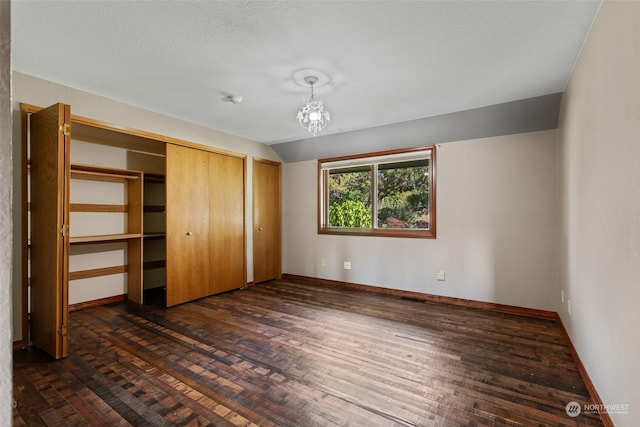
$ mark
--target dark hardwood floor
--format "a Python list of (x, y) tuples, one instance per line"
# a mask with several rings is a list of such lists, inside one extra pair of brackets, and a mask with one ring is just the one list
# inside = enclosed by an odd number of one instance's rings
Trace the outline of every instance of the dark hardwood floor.
[(554, 321), (369, 293), (339, 287), (280, 280), (166, 309), (152, 305), (136, 309), (124, 303), (71, 312), (70, 319), (70, 357), (54, 362), (33, 348), (14, 353), (14, 426), (144, 426), (446, 426), (513, 425), (594, 426), (603, 425), (597, 415), (581, 414), (573, 419), (564, 412), (567, 402), (591, 403), (560, 326)]

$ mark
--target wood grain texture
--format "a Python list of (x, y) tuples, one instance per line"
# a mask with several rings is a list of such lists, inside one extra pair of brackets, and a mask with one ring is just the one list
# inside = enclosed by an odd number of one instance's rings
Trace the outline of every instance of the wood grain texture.
[(72, 313), (70, 357), (53, 363), (32, 349), (14, 353), (14, 425), (294, 426), (513, 426), (517, 425), (602, 426), (599, 416), (585, 413), (571, 419), (565, 412), (567, 402), (591, 403), (560, 326), (556, 321), (456, 306), (292, 280), (277, 280), (166, 309), (159, 306), (106, 305)]
[(99, 243), (117, 241), (126, 241), (132, 239), (138, 239), (142, 237), (142, 235), (138, 233), (129, 233), (125, 234), (102, 235), (88, 236), (80, 236), (70, 237), (69, 241), (72, 244), (80, 244)]
[(119, 266), (115, 266), (74, 271), (69, 273), (69, 280), (76, 280), (102, 276), (122, 273), (126, 273), (128, 270), (128, 265), (121, 265)]
[(246, 282), (245, 216), (245, 159), (212, 153), (209, 156), (209, 234), (210, 256), (210, 272), (209, 295), (243, 287)]
[(140, 238), (127, 240), (127, 295), (129, 300), (136, 303), (143, 304), (143, 241), (141, 236)]
[(127, 262), (128, 266), (127, 283), (127, 294), (130, 301), (140, 304), (143, 304), (143, 240), (142, 236), (143, 230), (143, 172), (130, 172), (136, 178), (127, 180), (127, 205), (128, 209), (127, 220), (127, 233), (133, 233), (140, 234), (139, 238), (127, 240)]
[(127, 233), (143, 233), (143, 179), (142, 172), (130, 172), (136, 178), (127, 180), (127, 213), (128, 211), (127, 220)]
[(69, 221), (69, 136), (60, 131), (60, 127), (69, 121), (70, 106), (62, 104), (56, 104), (30, 116), (30, 131), (31, 235), (31, 311), (30, 336), (33, 343), (54, 357), (64, 357), (67, 353), (67, 339), (66, 330), (68, 307), (68, 259), (69, 239), (64, 227), (68, 227)]
[(284, 274), (283, 278), (293, 281), (343, 287), (351, 289), (396, 296), (408, 299), (456, 305), (468, 308), (473, 308), (520, 315), (557, 320), (558, 316), (556, 312), (549, 311), (481, 301), (458, 298), (396, 289), (331, 280), (298, 275)]
[(258, 283), (268, 280), (280, 278), (281, 274), (281, 189), (281, 164), (272, 161), (254, 158), (253, 165), (253, 266), (254, 282)]
[(171, 306), (208, 295), (210, 267), (209, 262), (209, 153), (179, 146), (168, 145), (166, 153), (166, 262), (167, 286), (166, 305)]
[(110, 304), (123, 302), (127, 300), (127, 295), (123, 294), (121, 295), (116, 295), (109, 297), (102, 298), (94, 300), (86, 301), (69, 305), (69, 311), (71, 312)]
[(74, 203), (70, 203), (70, 212), (105, 212), (112, 213), (123, 212), (128, 212), (128, 205), (112, 204), (96, 204)]

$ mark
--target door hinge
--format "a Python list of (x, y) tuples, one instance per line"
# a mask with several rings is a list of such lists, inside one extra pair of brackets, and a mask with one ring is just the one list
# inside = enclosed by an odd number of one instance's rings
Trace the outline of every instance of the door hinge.
[(70, 136), (71, 128), (70, 124), (69, 123), (65, 123), (61, 125), (60, 126), (59, 131), (63, 133), (64, 136)]
[(58, 231), (61, 235), (66, 237), (69, 236), (69, 227), (67, 224), (63, 224), (62, 226), (58, 228)]
[(68, 335), (68, 325), (62, 325), (61, 328), (56, 331), (57, 334), (63, 337)]

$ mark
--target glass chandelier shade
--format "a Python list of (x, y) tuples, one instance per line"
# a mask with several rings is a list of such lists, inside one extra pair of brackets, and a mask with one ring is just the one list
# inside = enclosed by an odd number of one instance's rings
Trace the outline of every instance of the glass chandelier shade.
[(314, 97), (313, 86), (317, 81), (317, 77), (313, 76), (308, 76), (303, 80), (311, 86), (311, 96), (303, 100), (303, 104), (297, 114), (297, 118), (301, 126), (309, 131), (315, 136), (317, 132), (319, 132), (325, 128), (330, 119), (329, 112), (323, 108), (323, 99)]

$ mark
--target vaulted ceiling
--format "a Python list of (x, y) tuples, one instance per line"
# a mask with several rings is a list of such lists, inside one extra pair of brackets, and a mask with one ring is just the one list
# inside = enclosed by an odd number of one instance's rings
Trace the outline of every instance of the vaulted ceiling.
[[(332, 118), (322, 136), (417, 119), (562, 92), (600, 4), (600, 0), (502, 1), (173, 1), (13, 1), (12, 6), (13, 69), (21, 72), (264, 143), (272, 144), (309, 138), (310, 134), (296, 122), (296, 112), (309, 91), (302, 81), (305, 75), (314, 74), (320, 78), (315, 94), (323, 98)], [(242, 96), (243, 102), (236, 104), (221, 101), (227, 95)]]

